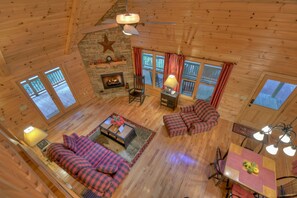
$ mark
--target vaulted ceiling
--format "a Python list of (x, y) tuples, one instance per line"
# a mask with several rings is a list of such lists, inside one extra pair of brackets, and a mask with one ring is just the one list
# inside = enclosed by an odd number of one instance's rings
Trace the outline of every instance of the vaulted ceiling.
[[(140, 14), (141, 21), (161, 21), (176, 22), (176, 25), (154, 25), (136, 26), (141, 35), (131, 37), (132, 45), (144, 48), (165, 52), (183, 53), (187, 56), (223, 61), (235, 62), (237, 63), (223, 97), (220, 110), (226, 119), (235, 120), (244, 104), (248, 100), (260, 77), (261, 73), (265, 71), (297, 76), (297, 57), (297, 0), (291, 0), (187, 0), (128, 0), (128, 10)], [(87, 27), (94, 26), (107, 11), (115, 4), (116, 0), (67, 0), (63, 1), (57, 0), (2, 0), (0, 6), (0, 68), (9, 67), (17, 68), (23, 66), (25, 62), (31, 62), (41, 56), (52, 58), (57, 55), (69, 54), (84, 35), (80, 32)], [(125, 0), (119, 0), (119, 3), (124, 4)]]

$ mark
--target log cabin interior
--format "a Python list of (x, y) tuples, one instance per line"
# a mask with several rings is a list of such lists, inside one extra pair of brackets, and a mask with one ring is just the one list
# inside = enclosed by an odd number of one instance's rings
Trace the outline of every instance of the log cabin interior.
[[(30, 0), (2, 0), (0, 6), (0, 110), (1, 168), (0, 191), (1, 197), (187, 197), (225, 197), (227, 192), (225, 179), (231, 185), (239, 182), (245, 191), (262, 194), (262, 192), (231, 178), (224, 173), (218, 176), (224, 180), (216, 186), (217, 179), (209, 179), (218, 146), (223, 154), (227, 152), (231, 144), (240, 145), (247, 134), (251, 140), (256, 131), (265, 132), (264, 126), (278, 126), (280, 132), (289, 137), (290, 151), (296, 151), (296, 139), (297, 121), (293, 122), (297, 114), (297, 0), (178, 0), (172, 1), (158, 0)], [(114, 173), (100, 178), (94, 162), (91, 168), (84, 164), (78, 173), (74, 173), (48, 157), (49, 148), (65, 143), (64, 134), (71, 138), (77, 145), (79, 141), (70, 135), (74, 133), (82, 136), (109, 152), (113, 156), (121, 156), (130, 169), (118, 184)], [(267, 166), (274, 167), (274, 180), (279, 177), (296, 174), (294, 167), (297, 154), (286, 155), (283, 151), (287, 144), (281, 142), (273, 128), (268, 128), (274, 132), (267, 137), (264, 147), (258, 156), (272, 160)], [(219, 114), (218, 120), (209, 128), (195, 128), (195, 124), (187, 126), (183, 121), (181, 110), (188, 111), (198, 99), (211, 108), (208, 115)], [(130, 89), (135, 87), (135, 74), (144, 76), (144, 100), (129, 102)], [(30, 140), (24, 129), (42, 131), (42, 138)], [(102, 125), (116, 126), (117, 136), (112, 138)], [(97, 172), (92, 175), (95, 185), (81, 176), (85, 170)], [(277, 154), (272, 155), (264, 148), (272, 144), (279, 147)], [(119, 138), (125, 132), (129, 133), (129, 138)], [(174, 82), (169, 82), (170, 74), (174, 74)], [(59, 162), (67, 161), (67, 153)], [(122, 169), (118, 164), (114, 166), (118, 172)], [(129, 153), (128, 162), (123, 153)], [(135, 20), (131, 25), (126, 20)], [(287, 128), (278, 125), (283, 122)], [(139, 146), (142, 137), (145, 142)], [(83, 155), (97, 152), (89, 151)], [(136, 13), (128, 16), (124, 13)], [(204, 121), (199, 118), (196, 123)]]

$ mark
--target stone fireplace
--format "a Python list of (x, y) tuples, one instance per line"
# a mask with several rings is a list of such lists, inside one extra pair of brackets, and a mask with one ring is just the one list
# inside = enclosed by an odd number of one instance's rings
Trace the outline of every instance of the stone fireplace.
[(124, 85), (124, 83), (123, 72), (117, 72), (119, 73), (102, 74), (101, 75), (102, 82), (105, 90), (106, 89), (107, 89), (119, 87), (123, 87)]
[[(95, 93), (96, 97), (108, 97), (127, 96), (127, 91), (125, 88), (125, 84), (132, 85), (133, 83), (133, 76), (134, 72), (132, 60), (131, 41), (131, 37), (124, 35), (121, 28), (117, 27), (86, 34), (84, 38), (79, 42), (78, 47), (83, 61)], [(125, 13), (125, 4), (123, 0), (119, 0), (98, 22), (99, 24), (106, 19), (116, 18), (116, 13)], [(112, 48), (105, 51), (103, 46), (99, 43), (105, 42), (105, 36), (110, 41), (114, 41)], [(117, 74), (121, 73), (121, 75), (117, 75), (116, 79), (104, 75)], [(111, 62), (106, 60), (108, 56), (112, 58)]]

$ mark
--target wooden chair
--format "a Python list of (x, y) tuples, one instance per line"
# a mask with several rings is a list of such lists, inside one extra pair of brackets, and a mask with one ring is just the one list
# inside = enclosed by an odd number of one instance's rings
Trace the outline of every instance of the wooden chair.
[(210, 176), (207, 178), (209, 179), (213, 178), (217, 180), (216, 184), (215, 184), (216, 186), (220, 184), (221, 182), (226, 181), (228, 182), (228, 180), (225, 176), (224, 178), (223, 172), (225, 167), (225, 161), (226, 153), (223, 158), (219, 146), (216, 151), (216, 154), (215, 159), (213, 163), (210, 163), (210, 166), (213, 167), (214, 171), (214, 173)]
[(145, 80), (144, 76), (140, 76), (134, 75), (134, 87), (130, 89), (129, 90), (129, 103), (133, 102), (135, 100), (140, 101), (140, 104), (142, 104), (145, 98)]
[(280, 184), (277, 187), (278, 193), (278, 197), (281, 198), (297, 197), (297, 176), (283, 176), (285, 177), (281, 177), (277, 178), (277, 182)]
[(255, 152), (259, 154), (262, 152), (265, 142), (266, 142), (265, 139), (263, 141), (259, 141), (255, 139), (249, 137), (245, 137), (241, 143), (241, 147), (243, 147), (250, 150)]
[(229, 189), (226, 195), (226, 198), (253, 198), (256, 196), (251, 192), (249, 191), (237, 184), (233, 184), (231, 188), (232, 189)]

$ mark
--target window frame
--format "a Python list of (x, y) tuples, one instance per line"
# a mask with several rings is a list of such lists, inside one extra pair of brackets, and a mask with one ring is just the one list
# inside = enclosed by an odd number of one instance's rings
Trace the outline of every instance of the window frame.
[[(188, 96), (181, 93), (179, 89), (180, 96), (183, 97), (181, 98), (196, 100), (196, 97), (198, 90), (200, 84), (208, 85), (208, 84), (201, 82), (200, 82), (202, 78), (203, 73), (205, 66), (206, 65), (210, 65), (223, 68), (221, 67), (223, 66), (223, 62), (220, 62), (207, 60), (191, 57), (187, 57), (186, 56), (185, 61), (189, 61), (198, 63), (200, 64), (197, 76), (195, 81), (195, 85), (193, 91), (192, 96)], [(213, 93), (212, 92), (211, 98), (213, 97)], [(217, 84), (213, 87), (215, 88)]]
[[(150, 88), (158, 90), (162, 90), (162, 86), (161, 88), (156, 86), (156, 75), (157, 73), (161, 73), (162, 72), (158, 72), (156, 68), (156, 56), (163, 56), (164, 58), (164, 67), (165, 65), (165, 53), (153, 51), (147, 50), (142, 50), (142, 55), (140, 56), (143, 56), (143, 53), (152, 54), (152, 59), (153, 57), (152, 64), (153, 69), (151, 70), (152, 72), (152, 85), (146, 84), (144, 85)], [(164, 69), (162, 74), (164, 75)], [(143, 71), (143, 68), (142, 69)], [(164, 85), (164, 82), (163, 83)]]

